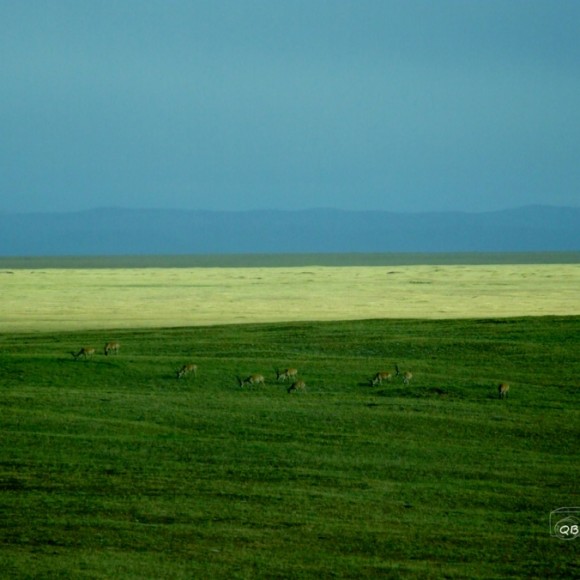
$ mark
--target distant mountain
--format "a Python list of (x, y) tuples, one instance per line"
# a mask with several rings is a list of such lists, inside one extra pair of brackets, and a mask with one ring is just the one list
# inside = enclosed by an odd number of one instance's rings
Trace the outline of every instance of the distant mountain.
[(580, 251), (580, 208), (541, 206), (529, 206), (523, 208), (492, 212), (472, 213), (460, 212), (400, 213), (380, 211), (347, 211), (327, 209), (317, 209), (298, 211), (204, 211), (105, 209), (66, 213), (0, 213), (0, 256), (15, 256), (189, 254), (392, 252), (507, 252)]

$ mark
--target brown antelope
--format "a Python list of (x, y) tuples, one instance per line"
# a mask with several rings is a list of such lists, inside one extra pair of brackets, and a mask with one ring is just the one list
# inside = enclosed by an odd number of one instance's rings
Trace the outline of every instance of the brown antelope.
[(89, 347), (82, 347), (77, 353), (73, 352), (71, 353), (75, 360), (81, 357), (86, 359), (93, 356), (95, 353), (95, 348)]
[(306, 389), (306, 383), (302, 380), (298, 380), (293, 383), (287, 390), (288, 394), (298, 390), (302, 390), (305, 391)]
[(197, 365), (195, 364), (184, 364), (177, 372), (177, 378), (180, 379), (187, 375), (191, 374), (195, 377), (196, 377), (197, 369)]
[(298, 373), (298, 369), (294, 368), (288, 368), (282, 372), (276, 369), (276, 373), (277, 381), (285, 381), (291, 378), (295, 379)]
[(376, 386), (377, 384), (381, 385), (383, 381), (391, 381), (392, 377), (392, 373), (384, 371), (382, 372), (377, 372), (371, 380), (371, 382), (372, 386)]
[(498, 394), (500, 399), (503, 399), (508, 397), (509, 390), (510, 388), (509, 384), (503, 383), (502, 383), (498, 385)]
[(265, 377), (261, 374), (253, 374), (244, 379), (238, 378), (239, 383), (241, 388), (245, 385), (250, 385), (265, 384)]
[(104, 349), (104, 353), (107, 357), (110, 353), (118, 354), (120, 348), (120, 344), (117, 342), (109, 342), (105, 344)]
[(400, 372), (399, 365), (395, 363), (395, 376), (402, 376), (402, 380), (405, 385), (408, 385), (412, 378), (413, 378), (413, 374), (411, 372), (407, 371), (403, 373)]

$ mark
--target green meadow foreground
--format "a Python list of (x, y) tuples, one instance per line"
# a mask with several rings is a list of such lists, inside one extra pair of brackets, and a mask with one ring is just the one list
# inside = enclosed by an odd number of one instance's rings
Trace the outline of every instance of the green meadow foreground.
[[(4, 578), (326, 578), (330, 577), (489, 578), (579, 578), (578, 540), (551, 536), (551, 511), (579, 506), (578, 477), (580, 316), (513, 317), (479, 319), (300, 322), (148, 329), (86, 330), (0, 334), (1, 474), (0, 569)], [(296, 367), (308, 388), (288, 394), (289, 383), (276, 382), (275, 370)], [(396, 365), (414, 375), (407, 386), (398, 376), (372, 387), (369, 379), (378, 371), (394, 371)], [(381, 272), (382, 282), (406, 278), (410, 289), (424, 288), (425, 275)], [(265, 375), (266, 384), (241, 387), (237, 381), (255, 372)], [(186, 363), (198, 364), (198, 371), (178, 379), (175, 372)], [(120, 352), (105, 357), (103, 348), (106, 341), (120, 341)], [(87, 359), (71, 357), (84, 345), (97, 351)], [(116, 307), (114, 278), (108, 278), (110, 308)], [(509, 397), (498, 399), (498, 383), (510, 383)], [(154, 279), (135, 278), (150, 287)], [(13, 312), (22, 323), (26, 314)]]

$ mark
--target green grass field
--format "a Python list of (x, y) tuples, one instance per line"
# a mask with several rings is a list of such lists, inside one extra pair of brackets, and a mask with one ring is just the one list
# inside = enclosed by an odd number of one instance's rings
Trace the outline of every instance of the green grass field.
[[(462, 320), (385, 320), (277, 323), (161, 329), (0, 334), (1, 472), (0, 568), (3, 578), (328, 578), (333, 577), (492, 578), (571, 578), (580, 576), (578, 558), (579, 540), (561, 540), (550, 535), (550, 513), (557, 508), (579, 506), (578, 477), (580, 316)], [(296, 366), (308, 389), (288, 395), (285, 384), (275, 382), (275, 367)], [(397, 379), (372, 388), (368, 380), (376, 371), (393, 369), (395, 364), (414, 373), (409, 386)], [(267, 385), (239, 388), (236, 377), (258, 372), (265, 374)], [(175, 371), (186, 362), (198, 363), (198, 376), (176, 380)], [(91, 360), (74, 360), (69, 353), (92, 344), (98, 351)], [(120, 341), (120, 355), (105, 357), (101, 348), (107, 340)], [(497, 384), (503, 380), (512, 386), (507, 400), (498, 400)]]

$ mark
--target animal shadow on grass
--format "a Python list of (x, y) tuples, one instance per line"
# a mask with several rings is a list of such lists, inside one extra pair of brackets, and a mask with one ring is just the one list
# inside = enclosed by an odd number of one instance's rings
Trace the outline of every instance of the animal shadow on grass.
[(458, 390), (446, 387), (432, 386), (430, 387), (421, 387), (411, 389), (407, 387), (403, 388), (381, 389), (375, 392), (374, 395), (382, 397), (391, 397), (417, 399), (423, 399), (427, 398), (436, 399), (460, 399), (464, 398), (462, 393)]
[(371, 388), (375, 385), (372, 385), (372, 380), (370, 379), (366, 379), (368, 380), (364, 380), (357, 383), (357, 386), (362, 387), (367, 387)]

